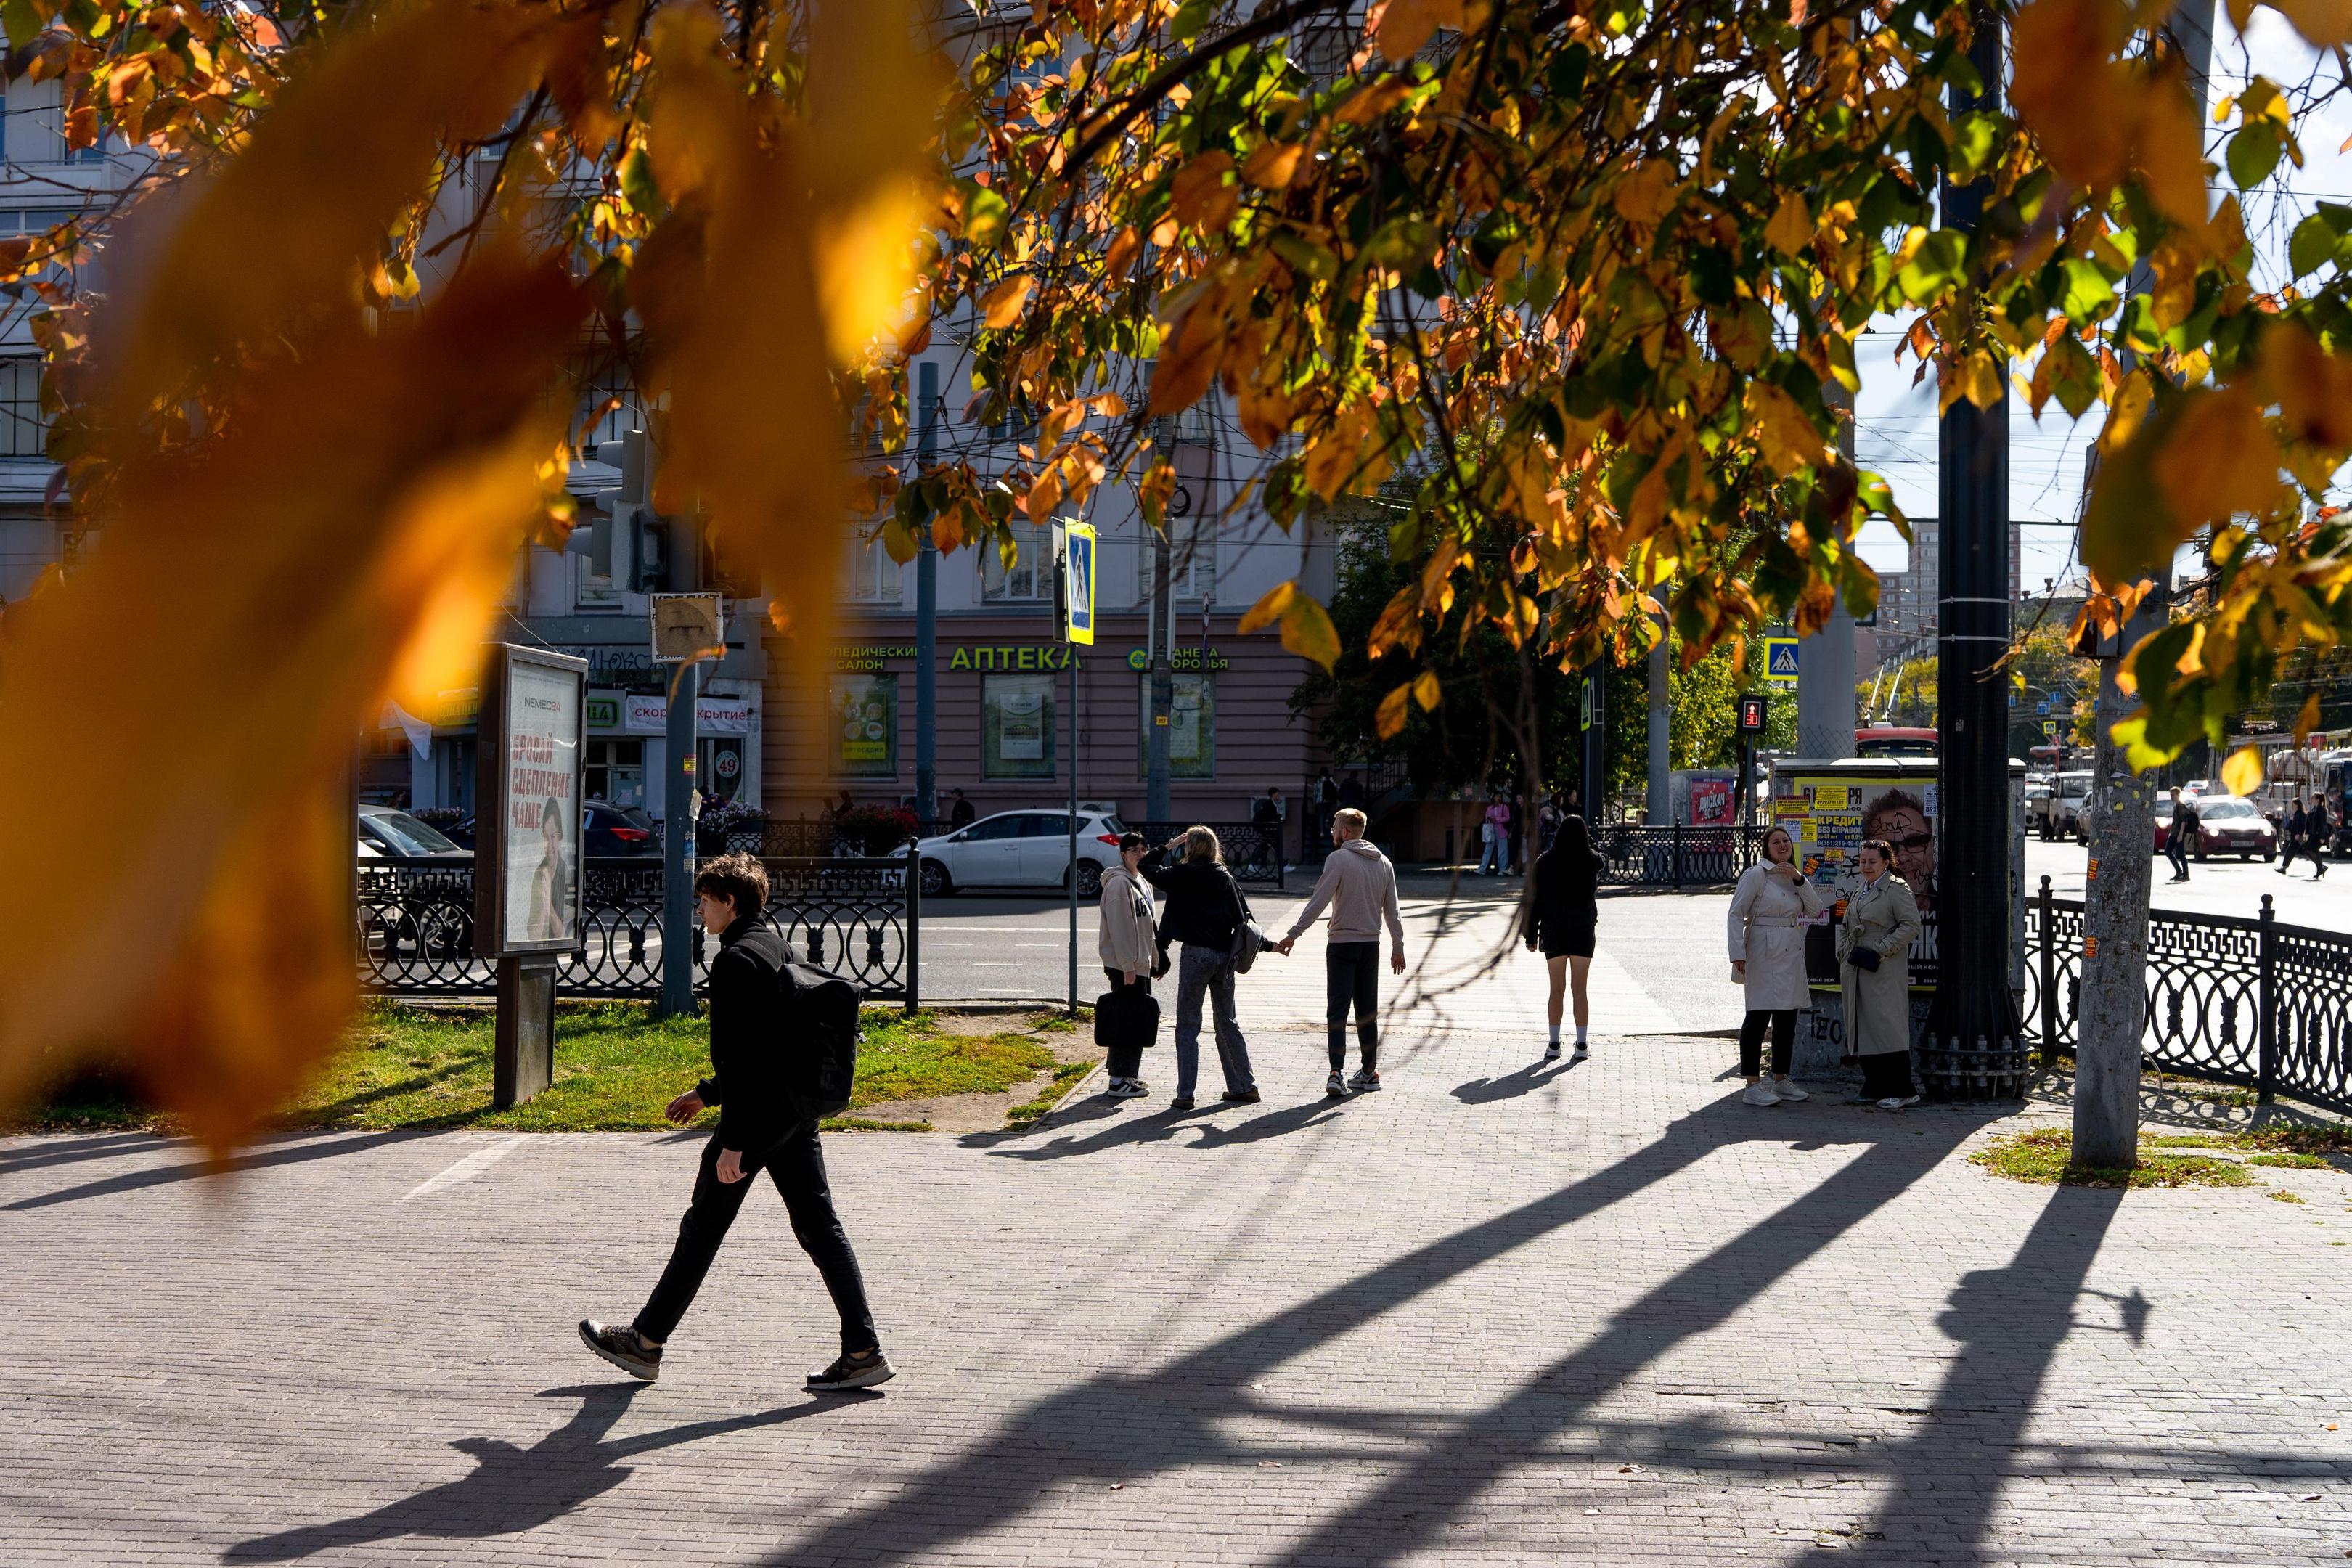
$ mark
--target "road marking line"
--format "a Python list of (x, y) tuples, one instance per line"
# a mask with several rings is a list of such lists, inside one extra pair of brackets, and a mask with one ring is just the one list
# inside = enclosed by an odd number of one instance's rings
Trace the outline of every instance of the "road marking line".
[(513, 1150), (523, 1139), (518, 1135), (465, 1155), (439, 1173), (414, 1187), (398, 1201), (404, 1203), (474, 1179)]

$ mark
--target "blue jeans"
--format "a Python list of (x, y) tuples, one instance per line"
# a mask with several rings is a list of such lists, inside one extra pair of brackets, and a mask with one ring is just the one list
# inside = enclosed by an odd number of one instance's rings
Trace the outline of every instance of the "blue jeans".
[(1198, 1076), (1200, 1031), (1204, 991), (1213, 1009), (1215, 1040), (1225, 1088), (1230, 1092), (1252, 1090), (1256, 1088), (1245, 1044), (1235, 1013), (1234, 973), (1229, 952), (1221, 948), (1184, 943), (1179, 959), (1175, 1039), (1177, 1079), (1175, 1096), (1187, 1099), (1194, 1094)]
[(1482, 824), (1483, 850), (1477, 874), (1490, 874), (1502, 870), (1505, 863), (1505, 847), (1500, 831), (1492, 824)]

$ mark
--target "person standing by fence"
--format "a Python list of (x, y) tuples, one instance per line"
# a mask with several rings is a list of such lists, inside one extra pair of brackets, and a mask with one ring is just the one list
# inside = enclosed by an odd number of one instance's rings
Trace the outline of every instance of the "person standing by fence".
[[(1138, 865), (1139, 873), (1167, 897), (1159, 942), (1182, 944), (1179, 961), (1175, 1040), (1177, 1084), (1171, 1110), (1192, 1110), (1198, 1073), (1198, 1044), (1204, 995), (1213, 1008), (1214, 1031), (1227, 1103), (1255, 1103), (1260, 1100), (1244, 1037), (1237, 1021), (1233, 947), (1235, 934), (1249, 914), (1247, 903), (1223, 860), (1217, 835), (1206, 826), (1195, 826)], [(1159, 862), (1181, 846), (1184, 858), (1172, 866)]]
[(1570, 814), (1562, 818), (1550, 848), (1534, 863), (1525, 923), (1526, 945), (1542, 952), (1547, 962), (1549, 984), (1547, 1005), (1549, 1037), (1545, 1060), (1559, 1058), (1564, 991), (1572, 989), (1576, 1037), (1574, 1058), (1580, 1061), (1588, 1056), (1589, 1001), (1587, 988), (1589, 965), (1596, 945), (1599, 858), (1591, 848), (1583, 817)]
[[(1734, 977), (1743, 984), (1747, 1009), (1739, 1035), (1740, 1069), (1748, 1081), (1742, 1101), (1760, 1107), (1810, 1098), (1791, 1079), (1796, 1013), (1811, 1005), (1802, 941), (1808, 919), (1826, 910), (1826, 900), (1796, 864), (1793, 840), (1786, 828), (1775, 826), (1765, 834), (1762, 860), (1740, 874), (1728, 912), (1727, 931)], [(1772, 1040), (1771, 1079), (1763, 1077), (1762, 1043), (1768, 1027)]]
[(721, 1120), (705, 1147), (693, 1193), (668, 1264), (634, 1323), (625, 1329), (583, 1318), (578, 1332), (594, 1353), (645, 1382), (657, 1377), (664, 1346), (693, 1300), (749, 1190), (749, 1178), (765, 1167), (785, 1204), (796, 1240), (817, 1266), (840, 1317), (841, 1356), (804, 1382), (812, 1393), (869, 1387), (894, 1375), (879, 1344), (858, 1264), (830, 1196), (816, 1122), (798, 1116), (788, 1099), (780, 1068), (780, 1045), (790, 1026), (780, 974), (791, 950), (761, 919), (769, 891), (765, 869), (754, 857), (732, 853), (704, 863), (694, 882), (702, 928), (719, 936), (720, 950), (709, 967), (711, 1076), (668, 1103), (667, 1118), (681, 1125), (715, 1104)]
[[(1149, 997), (1159, 960), (1151, 891), (1136, 868), (1147, 852), (1144, 835), (1129, 829), (1119, 839), (1120, 864), (1103, 874), (1098, 931), (1098, 952), (1109, 984), (1114, 993), (1138, 992)], [(1148, 1086), (1139, 1075), (1144, 1041), (1139, 1037), (1113, 1046), (1107, 1053), (1108, 1095), (1113, 1099), (1137, 1098), (1148, 1092)]]
[[(1276, 949), (1286, 956), (1328, 905), (1330, 910), (1327, 949), (1327, 1017), (1329, 1066), (1326, 1095), (1340, 1099), (1348, 1089), (1371, 1092), (1381, 1088), (1378, 1067), (1379, 935), (1384, 922), (1391, 939), (1390, 969), (1400, 975), (1407, 967), (1394, 867), (1379, 848), (1361, 837), (1368, 821), (1360, 811), (1346, 807), (1336, 812), (1330, 834), (1336, 848), (1327, 858), (1312, 896)], [(1348, 1019), (1353, 1006), (1360, 1053), (1360, 1070), (1344, 1081)]]
[(1499, 794), (1490, 793), (1488, 803), (1481, 816), (1481, 836), (1482, 852), (1477, 870), (1480, 876), (1498, 875), (1505, 868), (1504, 834), (1510, 815)]
[(2314, 881), (2324, 879), (2327, 868), (2326, 856), (2328, 852), (2333, 826), (2330, 820), (2324, 792), (2315, 792), (2306, 819), (2306, 852), (2315, 867)]
[(1900, 1110), (1919, 1102), (1911, 1070), (1908, 954), (1922, 928), (1914, 894), (1903, 879), (1893, 873), (1894, 849), (1885, 839), (1864, 840), (1856, 857), (1864, 888), (1849, 900), (1836, 942), (1843, 989), (1843, 1018), (1848, 1051), (1860, 1059), (1864, 1082), (1855, 1102), (1874, 1101), (1882, 1110)]

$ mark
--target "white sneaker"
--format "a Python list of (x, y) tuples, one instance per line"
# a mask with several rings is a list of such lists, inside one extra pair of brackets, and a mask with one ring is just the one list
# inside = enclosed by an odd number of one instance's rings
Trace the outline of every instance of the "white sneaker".
[(1562, 1056), (1562, 1048), (1559, 1041), (1552, 1041), (1548, 1047), (1544, 1058), (1545, 1061), (1556, 1061)]
[(1107, 1091), (1108, 1098), (1119, 1100), (1140, 1097), (1148, 1092), (1147, 1087), (1139, 1079), (1114, 1079)]
[(1885, 1098), (1877, 1101), (1877, 1108), (1885, 1110), (1898, 1110), (1921, 1103), (1921, 1097), (1916, 1094), (1906, 1096)]
[(1580, 1040), (1575, 1044), (1572, 1055), (1574, 1060), (1582, 1060), (1587, 1058), (1589, 1055), (1588, 1046), (1584, 1041)]
[(1761, 1079), (1747, 1086), (1741, 1097), (1743, 1102), (1749, 1105), (1769, 1107), (1780, 1103), (1780, 1098), (1769, 1080)]
[(1788, 1101), (1803, 1101), (1810, 1099), (1809, 1093), (1795, 1085), (1791, 1079), (1779, 1079), (1773, 1084), (1774, 1092), (1779, 1100)]

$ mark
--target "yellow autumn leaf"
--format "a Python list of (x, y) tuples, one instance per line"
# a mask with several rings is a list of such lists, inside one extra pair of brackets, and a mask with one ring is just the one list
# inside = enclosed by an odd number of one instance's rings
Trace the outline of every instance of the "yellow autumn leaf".
[(824, 340), (835, 362), (845, 363), (881, 336), (893, 334), (909, 315), (919, 254), (916, 241), (924, 213), (936, 204), (936, 177), (927, 150), (946, 75), (940, 62), (916, 47), (922, 26), (909, 0), (824, 0), (808, 7), (806, 172), (809, 182), (810, 236)]
[(1643, 162), (1618, 182), (1612, 193), (1612, 203), (1617, 212), (1630, 223), (1645, 227), (1655, 226), (1674, 206), (1679, 194), (1681, 176), (1671, 158), (1655, 158)]
[(1163, 334), (1163, 352), (1154, 366), (1147, 405), (1149, 415), (1181, 413), (1204, 395), (1213, 380), (1226, 332), (1226, 318), (1218, 300), (1205, 295), (1196, 300), (1178, 322)]
[(1378, 706), (1375, 715), (1376, 734), (1382, 741), (1391, 740), (1402, 731), (1409, 715), (1408, 701), (1413, 689), (1413, 683), (1409, 682), (1397, 686), (1385, 695)]
[(1783, 478), (1790, 477), (1821, 462), (1823, 449), (1823, 439), (1792, 398), (1780, 388), (1761, 381), (1749, 381), (1743, 402), (1748, 423), (1755, 434), (1766, 464)]
[(1281, 640), (1285, 649), (1319, 664), (1328, 673), (1335, 667), (1341, 651), (1339, 635), (1328, 612), (1320, 603), (1303, 592), (1295, 592), (1283, 613)]
[(2352, 41), (2352, 0), (2268, 0), (2268, 4), (2284, 16), (2318, 50), (2332, 50)]
[(1177, 222), (1212, 232), (1222, 230), (1238, 211), (1239, 189), (1228, 181), (1236, 172), (1232, 155), (1219, 150), (1198, 155), (1179, 171), (1173, 182), (1171, 210)]
[(1011, 325), (1018, 319), (1033, 286), (1034, 279), (1025, 273), (1013, 275), (1002, 280), (987, 293), (982, 301), (983, 320), (990, 329), (1002, 330)]
[(1261, 596), (1243, 616), (1237, 626), (1238, 635), (1249, 635), (1284, 617), (1298, 593), (1296, 580), (1289, 580), (1279, 584)]
[(2315, 690), (2308, 694), (2299, 709), (2294, 730), (2294, 743), (2298, 747), (2305, 745), (2311, 732), (2318, 726), (2320, 719), (2320, 693)]
[(1243, 166), (1243, 178), (1252, 184), (1269, 190), (1283, 190), (1291, 184), (1306, 150), (1303, 143), (1266, 142), (1255, 149)]
[[(543, 500), (540, 466), (565, 424), (546, 381), (577, 331), (582, 301), (554, 268), (497, 254), (478, 257), (400, 333), (371, 338), (353, 322), (307, 333), (302, 354), (247, 375), (238, 420), (201, 459), (152, 454), (127, 463), (100, 549), (47, 595), (0, 669), (0, 806), (23, 821), (66, 821), (93, 811), (112, 826), (103, 835), (26, 835), (0, 880), (0, 1103), (93, 1047), (120, 1053), (210, 1147), (225, 1151), (268, 1112), (335, 1044), (357, 983), (351, 963), (349, 769), (353, 734), (373, 721), (384, 700), (470, 682), (524, 538)], [(164, 810), (140, 769), (87, 769), (90, 689), (138, 718), (140, 744), (173, 760), (173, 786)], [(202, 705), (185, 700), (191, 666), (236, 672)], [(288, 191), (270, 232), (303, 222), (300, 193)], [(92, 886), (142, 889), (142, 896), (89, 904)]]
[(1463, 0), (1390, 0), (1380, 19), (1377, 41), (1382, 56), (1392, 64), (1403, 62), (1426, 46), (1441, 25), (1460, 30), (1465, 25)]
[(2223, 763), (2221, 779), (2225, 788), (2231, 795), (2251, 795), (2262, 784), (2264, 774), (2263, 762), (2260, 749), (2247, 744), (2235, 752)]
[(1811, 245), (1816, 226), (1801, 193), (1790, 192), (1785, 195), (1765, 229), (1766, 241), (1784, 255), (1795, 257)]
[(2280, 453), (2263, 424), (2262, 410), (2253, 395), (2241, 387), (2195, 390), (2183, 395), (2176, 414), (2168, 422), (2165, 439), (2150, 458), (2153, 476), (2179, 520), (2192, 526), (2263, 509), (2278, 490)]
[(1442, 689), (1435, 672), (1424, 670), (1412, 683), (1413, 698), (1424, 710), (1435, 710), (1442, 698)]

